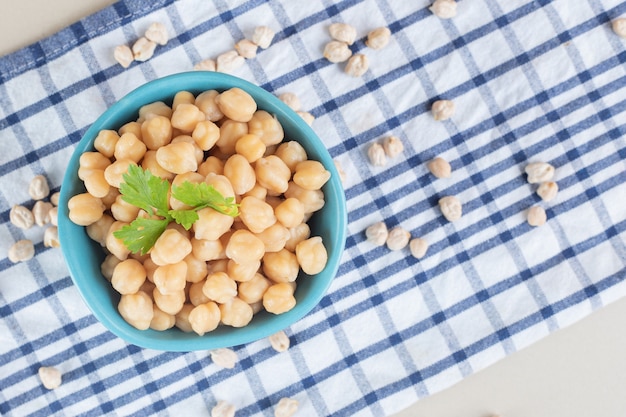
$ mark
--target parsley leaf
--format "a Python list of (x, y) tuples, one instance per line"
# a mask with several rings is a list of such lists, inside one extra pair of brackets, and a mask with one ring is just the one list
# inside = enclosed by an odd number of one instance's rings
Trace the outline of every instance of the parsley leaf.
[(129, 250), (133, 253), (141, 252), (141, 255), (146, 254), (154, 245), (156, 241), (165, 230), (170, 222), (170, 219), (155, 219), (137, 218), (129, 224), (114, 232), (113, 235), (117, 238), (122, 240)]
[(130, 165), (127, 173), (123, 175), (124, 182), (120, 184), (120, 191), (123, 200), (131, 204), (144, 210), (150, 214), (156, 214), (163, 217), (167, 217), (168, 205), (168, 193), (170, 185), (168, 181), (155, 176), (149, 171), (135, 165)]
[(234, 203), (234, 198), (230, 197), (226, 198), (212, 186), (206, 183), (192, 183), (187, 181), (178, 186), (172, 186), (172, 196), (176, 199), (185, 204), (193, 207), (197, 210), (209, 207), (221, 213), (234, 217), (239, 216), (238, 204)]
[(169, 214), (175, 222), (183, 226), (187, 230), (189, 230), (194, 222), (199, 219), (199, 216), (195, 210), (169, 210)]

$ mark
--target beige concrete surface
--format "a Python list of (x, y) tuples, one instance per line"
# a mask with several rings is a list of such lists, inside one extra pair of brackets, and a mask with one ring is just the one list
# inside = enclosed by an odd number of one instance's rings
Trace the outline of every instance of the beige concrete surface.
[[(531, 346), (466, 379), (453, 387), (424, 399), (393, 417), (487, 417), (497, 413), (502, 417), (626, 417), (626, 300), (621, 300), (595, 313), (578, 323), (558, 332)], [(113, 3), (113, 0), (4, 0), (0, 18), (0, 56), (16, 50), (53, 33), (86, 15)]]

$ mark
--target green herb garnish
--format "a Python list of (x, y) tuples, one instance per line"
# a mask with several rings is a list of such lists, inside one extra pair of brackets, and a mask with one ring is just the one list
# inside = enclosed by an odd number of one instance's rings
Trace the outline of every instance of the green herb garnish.
[(196, 211), (209, 207), (221, 213), (234, 217), (239, 215), (238, 204), (236, 204), (233, 197), (226, 198), (209, 184), (201, 183), (197, 184), (186, 181), (179, 186), (171, 186), (171, 196), (192, 208), (184, 210), (175, 210), (169, 209), (168, 194), (170, 187), (169, 181), (155, 176), (148, 170), (143, 170), (140, 166), (131, 165), (127, 173), (123, 175), (124, 182), (120, 184), (120, 191), (123, 200), (145, 211), (153, 217), (149, 218), (137, 218), (128, 225), (113, 233), (115, 237), (122, 240), (125, 245), (131, 252), (145, 254), (153, 247), (156, 241), (165, 230), (169, 223), (173, 221), (179, 224), (188, 230), (199, 217)]

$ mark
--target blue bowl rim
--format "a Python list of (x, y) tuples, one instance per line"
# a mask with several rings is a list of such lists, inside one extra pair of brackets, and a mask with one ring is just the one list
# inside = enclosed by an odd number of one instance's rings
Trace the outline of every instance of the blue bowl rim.
[[(259, 340), (287, 327), (299, 320), (314, 309), (327, 291), (338, 270), (345, 243), (347, 223), (346, 201), (339, 175), (331, 157), (323, 143), (309, 125), (298, 115), (275, 96), (262, 88), (242, 79), (227, 74), (203, 71), (195, 71), (174, 74), (150, 81), (136, 88), (108, 108), (87, 130), (77, 145), (69, 161), (60, 192), (58, 225), (61, 247), (71, 278), (88, 307), (99, 321), (110, 331), (125, 341), (141, 347), (166, 351), (191, 351), (216, 349), (222, 347), (231, 347)], [(280, 315), (275, 315), (256, 326), (254, 319), (250, 325), (239, 329), (229, 328), (221, 333), (209, 333), (191, 338), (154, 339), (148, 336), (159, 332), (152, 330), (141, 331), (120, 320), (116, 309), (114, 318), (98, 299), (102, 294), (94, 291), (87, 279), (80, 279), (81, 259), (72, 240), (73, 233), (84, 228), (76, 225), (69, 220), (67, 204), (77, 180), (77, 169), (80, 156), (85, 151), (93, 150), (93, 142), (98, 132), (103, 129), (117, 129), (122, 124), (112, 125), (124, 113), (126, 121), (134, 120), (141, 105), (160, 100), (171, 100), (176, 92), (184, 90), (197, 92), (215, 89), (220, 91), (236, 86), (251, 94), (259, 104), (259, 108), (271, 109), (282, 123), (291, 123), (295, 129), (309, 140), (315, 151), (315, 156), (331, 173), (331, 179), (324, 187), (326, 202), (334, 201), (337, 208), (336, 219), (338, 227), (333, 230), (332, 241), (324, 243), (331, 248), (326, 268), (319, 274), (325, 278), (323, 285), (314, 286), (314, 291), (305, 298), (299, 301), (294, 309)], [(105, 279), (101, 275), (96, 279)]]

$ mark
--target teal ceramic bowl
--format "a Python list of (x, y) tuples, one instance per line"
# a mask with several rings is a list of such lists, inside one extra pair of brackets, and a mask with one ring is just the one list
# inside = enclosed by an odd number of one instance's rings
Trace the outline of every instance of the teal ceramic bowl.
[[(127, 342), (141, 347), (166, 351), (194, 351), (236, 346), (264, 338), (293, 324), (314, 309), (326, 292), (337, 271), (344, 246), (347, 221), (344, 192), (334, 163), (325, 146), (311, 128), (294, 112), (272, 94), (259, 87), (239, 78), (220, 73), (195, 71), (172, 75), (149, 82), (131, 92), (113, 105), (99, 117), (87, 131), (78, 144), (69, 162), (61, 188), (58, 216), (58, 224), (61, 247), (73, 281), (85, 302), (98, 320), (110, 331)], [(297, 303), (293, 309), (281, 315), (275, 315), (264, 311), (257, 314), (248, 326), (241, 328), (220, 326), (214, 331), (201, 336), (194, 333), (185, 333), (175, 328), (166, 331), (138, 330), (126, 323), (117, 311), (119, 295), (101, 274), (100, 265), (105, 256), (102, 247), (88, 237), (85, 228), (74, 224), (69, 220), (67, 204), (70, 197), (86, 191), (77, 174), (80, 154), (94, 150), (94, 140), (101, 129), (117, 129), (124, 124), (138, 118), (138, 110), (142, 105), (157, 101), (171, 102), (176, 93), (183, 90), (196, 94), (211, 89), (221, 91), (234, 87), (238, 87), (248, 92), (256, 101), (259, 108), (276, 115), (283, 127), (286, 140), (296, 140), (304, 147), (310, 158), (320, 161), (331, 174), (331, 179), (323, 186), (326, 205), (309, 220), (312, 235), (321, 236), (328, 252), (328, 264), (322, 272), (314, 276), (308, 276), (301, 272), (295, 296)]]

